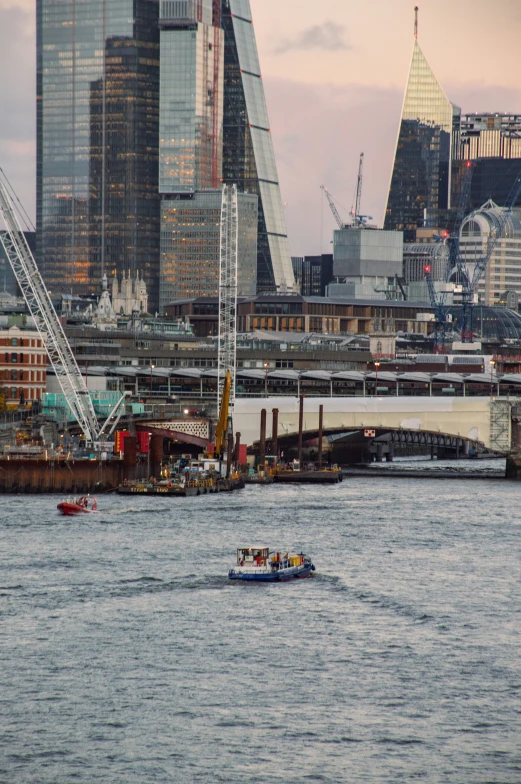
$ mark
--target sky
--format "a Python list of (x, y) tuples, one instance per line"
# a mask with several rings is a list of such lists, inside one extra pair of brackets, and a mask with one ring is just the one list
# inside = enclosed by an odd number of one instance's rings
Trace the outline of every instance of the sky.
[[(332, 229), (337, 228), (320, 186), (325, 185), (336, 200), (340, 215), (347, 220), (354, 200), (360, 152), (365, 152), (361, 211), (381, 226), (387, 196), (402, 104), (414, 39), (414, 0), (264, 0), (251, 0), (254, 22), (292, 254), (303, 255), (331, 252)], [(419, 0), (419, 44), (448, 98), (465, 112), (504, 111), (521, 114), (521, 0)], [(0, 163), (33, 220), (35, 215), (35, 0), (0, 0)]]

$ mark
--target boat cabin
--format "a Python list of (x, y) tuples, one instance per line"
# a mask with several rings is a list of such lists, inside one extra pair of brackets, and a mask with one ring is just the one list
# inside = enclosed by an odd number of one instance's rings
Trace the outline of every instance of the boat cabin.
[(265, 566), (267, 565), (269, 556), (269, 547), (247, 547), (245, 548), (238, 548), (237, 553), (237, 564), (240, 566), (248, 565)]

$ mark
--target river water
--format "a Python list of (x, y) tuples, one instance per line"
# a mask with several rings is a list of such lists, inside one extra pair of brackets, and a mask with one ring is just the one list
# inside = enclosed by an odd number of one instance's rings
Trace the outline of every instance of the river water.
[[(460, 784), (521, 783), (521, 602), (521, 521), (519, 484), (493, 480), (376, 477), (368, 475), (331, 487), (275, 486), (191, 499), (157, 499), (102, 496), (100, 514), (68, 519), (56, 515), (57, 496), (3, 496), (0, 526), (0, 782), (7, 784), (149, 784), (356, 783), (438, 782)], [(262, 586), (227, 582), (227, 572), (238, 546), (265, 543), (276, 549), (308, 552), (318, 568), (311, 580)]]

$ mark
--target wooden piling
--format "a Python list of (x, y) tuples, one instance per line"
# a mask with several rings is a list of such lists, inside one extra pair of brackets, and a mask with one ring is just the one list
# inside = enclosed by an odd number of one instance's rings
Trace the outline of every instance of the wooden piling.
[(323, 405), (319, 405), (319, 418), (318, 441), (318, 470), (321, 471), (322, 469), (323, 449), (322, 447), (323, 437)]
[(260, 426), (260, 434), (259, 457), (259, 467), (263, 468), (265, 464), (266, 448), (266, 409), (261, 409)]
[(272, 453), (276, 458), (278, 454), (278, 421), (279, 409), (275, 408), (272, 411), (272, 440), (271, 438), (272, 446)]
[(299, 468), (303, 467), (302, 466), (302, 456), (303, 434), (303, 423), (304, 401), (304, 395), (301, 394), (299, 404), (299, 421), (298, 444), (298, 454)]

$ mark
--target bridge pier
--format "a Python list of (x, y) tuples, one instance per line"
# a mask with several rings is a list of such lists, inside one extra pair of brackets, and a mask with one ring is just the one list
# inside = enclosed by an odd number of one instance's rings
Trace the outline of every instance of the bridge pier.
[(506, 459), (505, 478), (514, 480), (521, 481), (521, 451), (518, 451), (509, 453)]

